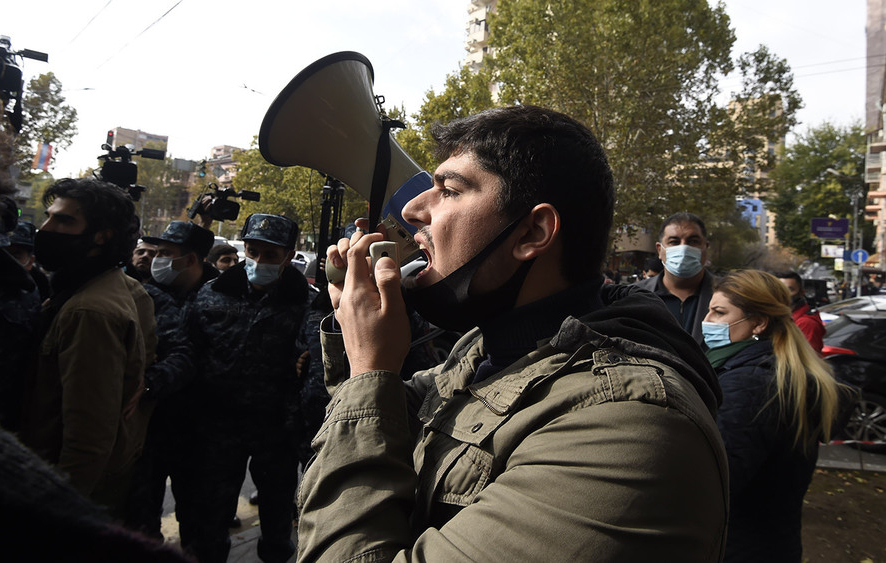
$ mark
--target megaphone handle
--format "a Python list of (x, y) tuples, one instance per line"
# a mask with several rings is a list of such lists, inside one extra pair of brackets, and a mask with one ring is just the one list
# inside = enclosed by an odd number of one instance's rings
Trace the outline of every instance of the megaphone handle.
[(341, 282), (344, 278), (347, 269), (341, 269), (334, 266), (331, 261), (327, 260), (325, 267), (326, 277), (329, 283), (334, 284)]
[[(391, 257), (399, 267), (400, 261), (399, 248), (397, 243), (389, 241), (379, 241), (371, 244), (369, 250), (371, 261), (371, 268), (374, 272), (376, 262), (383, 257)], [(336, 267), (329, 261), (326, 262), (326, 275), (329, 283), (336, 284), (343, 280), (347, 269), (340, 269)]]

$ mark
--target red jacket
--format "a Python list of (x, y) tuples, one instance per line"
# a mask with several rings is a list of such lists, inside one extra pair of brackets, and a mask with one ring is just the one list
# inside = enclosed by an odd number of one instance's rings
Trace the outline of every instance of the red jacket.
[(817, 353), (821, 353), (823, 346), (823, 337), (825, 333), (825, 328), (823, 323), (817, 310), (812, 310), (807, 303), (803, 303), (792, 310), (792, 316), (795, 323)]

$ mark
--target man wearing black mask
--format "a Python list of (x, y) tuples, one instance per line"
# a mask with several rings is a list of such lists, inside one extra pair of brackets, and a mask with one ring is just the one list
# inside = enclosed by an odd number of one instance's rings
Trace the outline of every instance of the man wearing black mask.
[(35, 236), (36, 259), (51, 273), (52, 295), (42, 312), (40, 342), (35, 368), (26, 386), (21, 435), (23, 442), (69, 477), (73, 487), (96, 502), (109, 508), (112, 515), (120, 515), (128, 488), (131, 469), (142, 445), (148, 412), (134, 407), (142, 390), (145, 365), (153, 360), (155, 345), (153, 310), (150, 298), (138, 282), (125, 275), (120, 267), (128, 261), (136, 242), (139, 225), (131, 198), (116, 186), (90, 178), (61, 180), (48, 188), (43, 197), (47, 218)]
[(496, 108), (432, 129), (440, 159), (432, 188), (415, 197), (402, 209), (402, 216), (419, 229), (415, 237), (429, 261), (406, 294), (420, 314), (439, 327), (468, 330), (442, 365), (402, 381), (399, 373), (411, 341), (397, 263), (381, 257), (372, 271), (366, 258), (371, 243), (382, 240), (384, 233), (357, 233), (327, 250), (327, 262), (348, 270), (343, 282), (328, 286), (335, 314), (321, 323), (327, 385), (332, 397), (325, 419), (312, 444), (317, 452), (300, 487), (299, 561), (566, 561), (719, 560), (724, 546), (728, 487), (724, 449), (713, 418), (721, 396), (717, 380), (701, 351), (656, 296), (631, 286), (604, 285), (600, 268), (607, 251), (614, 201), (613, 178), (601, 145), (586, 127), (562, 114), (533, 106)]

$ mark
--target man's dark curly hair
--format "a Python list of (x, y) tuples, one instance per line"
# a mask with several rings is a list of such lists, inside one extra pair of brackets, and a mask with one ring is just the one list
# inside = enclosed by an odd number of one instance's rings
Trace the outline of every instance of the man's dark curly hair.
[(93, 178), (68, 178), (57, 181), (46, 190), (41, 201), (47, 207), (57, 198), (71, 198), (79, 203), (87, 225), (85, 233), (95, 233), (108, 229), (113, 231), (112, 237), (103, 247), (103, 256), (110, 260), (125, 263), (129, 261), (139, 238), (140, 221), (135, 212), (135, 207), (129, 195), (115, 185)]
[(562, 274), (571, 282), (580, 283), (598, 275), (607, 250), (614, 203), (613, 176), (603, 148), (588, 128), (572, 118), (556, 111), (529, 105), (490, 109), (445, 125), (435, 124), (431, 133), (437, 144), (436, 156), (441, 161), (461, 153), (472, 153), (481, 167), (500, 178), (498, 201), (499, 210), (511, 219), (516, 219), (541, 203), (550, 203), (559, 213), (561, 220), (561, 237), (564, 255)]

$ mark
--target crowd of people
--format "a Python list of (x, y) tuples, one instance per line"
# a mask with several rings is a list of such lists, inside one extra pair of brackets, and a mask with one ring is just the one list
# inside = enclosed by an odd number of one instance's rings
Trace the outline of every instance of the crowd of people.
[[(160, 236), (141, 236), (135, 208), (124, 190), (94, 179), (61, 179), (45, 191), (46, 219), (38, 229), (25, 221), (1, 236), (3, 376), (0, 380), (0, 447), (7, 455), (2, 474), (37, 482), (65, 507), (77, 507), (80, 524), (152, 560), (225, 562), (230, 549), (230, 529), (247, 469), (256, 485), (262, 535), (256, 547), (262, 561), (287, 561), (297, 552), (291, 536), (295, 518), (300, 561), (372, 560), (546, 560), (799, 561), (801, 504), (817, 458), (817, 444), (833, 432), (843, 389), (820, 356), (823, 325), (803, 297), (802, 280), (794, 272), (739, 271), (717, 278), (707, 270), (708, 233), (702, 218), (682, 211), (665, 219), (642, 282), (615, 284), (602, 270), (615, 203), (613, 178), (603, 149), (587, 128), (563, 114), (529, 105), (490, 110), (433, 128), (440, 161), (432, 187), (402, 208), (429, 265), (402, 287), (398, 265), (384, 257), (371, 267), (365, 256), (385, 232), (358, 220), (356, 232), (329, 248), (326, 259), (346, 273), (344, 280), (318, 290), (291, 264), (300, 229), (290, 218), (258, 212), (244, 220), (244, 261), (230, 245), (216, 245), (212, 231), (189, 221), (172, 221)], [(441, 365), (416, 358), (412, 343), (427, 323), (463, 335)], [(160, 517), (167, 480), (171, 483), (183, 554), (161, 547)], [(52, 519), (61, 535), (67, 508)], [(20, 492), (3, 495), (27, 506)]]

